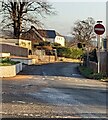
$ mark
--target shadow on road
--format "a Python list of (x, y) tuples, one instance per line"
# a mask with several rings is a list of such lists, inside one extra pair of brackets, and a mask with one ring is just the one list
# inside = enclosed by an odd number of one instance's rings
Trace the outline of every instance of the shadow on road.
[(16, 103), (20, 101), (21, 103), (21, 101), (25, 103), (30, 103), (30, 102), (43, 104), (56, 105), (65, 105), (69, 106), (74, 105), (78, 105), (80, 106), (82, 104), (89, 106), (94, 106), (105, 107), (107, 104), (106, 96), (108, 91), (104, 89), (100, 89), (100, 87), (84, 86), (79, 85), (75, 85), (70, 87), (65, 85), (66, 86), (60, 86), (48, 87), (44, 87), (38, 91), (33, 88), (38, 86), (33, 84), (26, 86), (25, 87), (20, 85), (14, 84), (14, 88), (13, 86), (9, 91), (9, 89), (7, 85), (8, 92), (5, 91), (7, 91), (5, 87), (3, 87), (3, 92), (6, 93), (2, 95), (3, 101), (3, 103), (12, 103), (12, 101), (16, 102)]
[(80, 78), (78, 77), (82, 78), (84, 76), (80, 75), (80, 71), (79, 73), (77, 66), (78, 68), (79, 63), (67, 62), (57, 62), (55, 63), (49, 63), (38, 65), (32, 65), (26, 66), (26, 67), (22, 69), (24, 70), (20, 72), (19, 75), (38, 75), (45, 76), (45, 75), (50, 76), (54, 76), (69, 77), (73, 77), (78, 78), (76, 77)]
[[(75, 84), (71, 84), (72, 80), (71, 82), (67, 81), (68, 80), (64, 77), (82, 78), (82, 76), (77, 76), (79, 73), (77, 69), (78, 63), (72, 63), (65, 62), (61, 63), (54, 63), (39, 65), (34, 65), (26, 66), (23, 70), (23, 71), (19, 73), (19, 75), (26, 76), (28, 77), (24, 79), (25, 80), (25, 84), (23, 80), (22, 81), (14, 81), (15, 80), (16, 80), (14, 76), (13, 81), (7, 82), (5, 80), (1, 83), (3, 83), (3, 91), (7, 93), (3, 95), (3, 102), (16, 101), (25, 101), (27, 102), (32, 99), (33, 102), (48, 103), (52, 102), (56, 104), (57, 101), (59, 103), (59, 105), (62, 100), (63, 102), (63, 104), (69, 105), (79, 104), (79, 103), (75, 101), (79, 101), (87, 105), (94, 105), (105, 106), (106, 102), (105, 103), (106, 97), (105, 99), (106, 94), (106, 90), (101, 88), (99, 85), (98, 87), (94, 86), (94, 87), (88, 84), (85, 85), (76, 83), (74, 80)], [(29, 80), (29, 76), (33, 76), (35, 77), (40, 76), (44, 76), (47, 75), (49, 79), (51, 78), (56, 76), (55, 80), (39, 80), (41, 79), (40, 77), (38, 81), (33, 78), (34, 80), (33, 82), (31, 77)], [(63, 80), (62, 81), (58, 78), (63, 76)], [(41, 87), (39, 86), (43, 86), (43, 88), (38, 91), (37, 90)], [(8, 91), (9, 92), (11, 93), (8, 94)], [(75, 75), (76, 73), (76, 76), (72, 76)], [(56, 102), (55, 97), (57, 100)], [(93, 83), (92, 83), (93, 85), (95, 84)], [(74, 99), (74, 100), (71, 99), (75, 98)], [(27, 79), (27, 84), (26, 82)], [(65, 96), (64, 98), (62, 97)]]

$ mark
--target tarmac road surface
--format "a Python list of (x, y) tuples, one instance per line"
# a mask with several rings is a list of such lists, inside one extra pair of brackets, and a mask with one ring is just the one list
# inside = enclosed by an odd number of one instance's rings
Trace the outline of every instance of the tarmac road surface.
[(19, 118), (100, 118), (100, 120), (103, 118), (107, 118), (107, 109), (106, 105), (107, 102), (106, 97), (107, 93), (106, 86), (107, 83), (96, 80), (87, 79), (80, 75), (77, 69), (78, 64), (77, 63), (65, 62), (61, 62), (57, 63), (53, 63), (41, 65), (35, 65), (27, 66), (15, 77), (7, 78), (3, 78), (2, 83), (2, 110), (0, 113), (4, 119), (5, 117), (12, 118), (16, 117)]

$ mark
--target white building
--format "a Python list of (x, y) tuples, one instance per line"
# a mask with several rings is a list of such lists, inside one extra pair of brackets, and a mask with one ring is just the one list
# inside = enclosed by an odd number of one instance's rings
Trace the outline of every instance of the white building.
[(54, 30), (39, 30), (41, 29), (37, 30), (39, 34), (44, 38), (42, 39), (46, 39), (44, 40), (52, 43), (58, 43), (62, 45), (60, 46), (65, 46), (65, 40), (64, 36), (61, 35)]

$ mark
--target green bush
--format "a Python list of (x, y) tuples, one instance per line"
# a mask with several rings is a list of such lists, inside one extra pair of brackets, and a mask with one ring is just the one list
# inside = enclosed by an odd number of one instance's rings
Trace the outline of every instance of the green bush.
[(78, 48), (70, 48), (71, 53), (70, 56), (70, 57), (74, 59), (78, 59), (81, 58), (82, 54), (83, 56), (83, 50)]
[(55, 47), (61, 47), (61, 44), (55, 42), (50, 44), (52, 45), (50, 46)]
[(69, 48), (63, 47), (59, 47), (55, 49), (57, 49), (57, 55), (61, 57), (66, 57), (70, 55), (70, 51)]
[(93, 70), (87, 67), (83, 66), (79, 66), (79, 70), (81, 74), (88, 78), (93, 79), (101, 80), (102, 79), (106, 78), (106, 75), (103, 73), (93, 73)]
[(0, 58), (0, 63), (5, 63), (10, 61), (10, 59), (5, 57), (4, 58)]
[(2, 66), (13, 65), (21, 62), (18, 61), (16, 62), (17, 61), (12, 61), (8, 58), (0, 58), (0, 66)]
[(106, 75), (102, 73), (93, 73), (92, 76), (93, 79), (97, 79), (98, 80), (106, 78)]
[(82, 50), (78, 48), (70, 47), (72, 48), (64, 47), (60, 47), (56, 48), (57, 50), (57, 52), (58, 56), (63, 57), (76, 59), (80, 58), (83, 53), (83, 50)]
[(79, 70), (81, 73), (83, 75), (88, 78), (91, 78), (91, 76), (93, 73), (92, 69), (88, 68), (84, 66), (79, 66)]
[(44, 42), (40, 42), (39, 45), (40, 46), (50, 46), (51, 44), (51, 43), (47, 41), (42, 41)]

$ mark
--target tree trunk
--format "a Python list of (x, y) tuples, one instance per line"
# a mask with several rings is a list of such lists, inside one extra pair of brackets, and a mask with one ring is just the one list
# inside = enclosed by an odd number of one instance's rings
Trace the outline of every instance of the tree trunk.
[[(14, 21), (14, 36), (19, 39), (21, 31), (22, 32), (22, 11), (23, 11), (24, 4), (22, 4), (20, 3), (20, 5), (15, 6), (15, 12), (17, 13), (15, 15), (17, 15), (15, 16), (16, 17)], [(16, 4), (15, 5), (16, 5)]]

